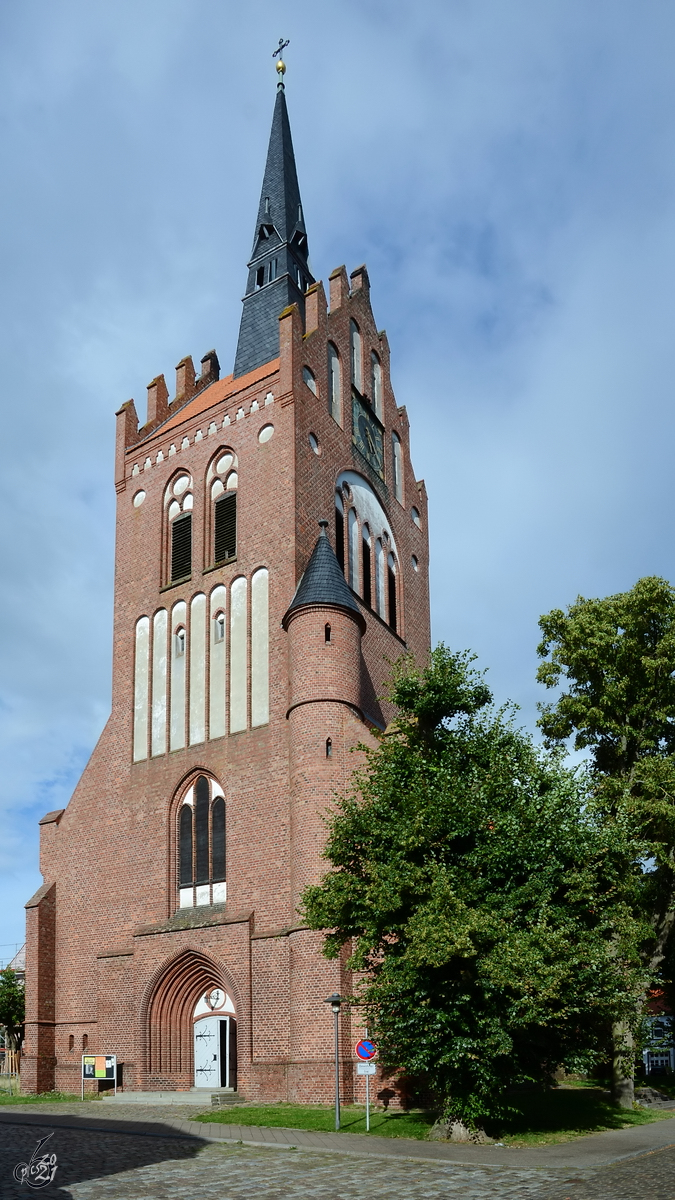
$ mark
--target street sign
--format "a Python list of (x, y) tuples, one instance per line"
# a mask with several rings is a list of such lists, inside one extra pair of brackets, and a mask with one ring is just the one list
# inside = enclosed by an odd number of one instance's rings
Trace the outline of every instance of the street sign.
[(374, 1058), (377, 1052), (377, 1049), (374, 1043), (369, 1039), (365, 1038), (360, 1040), (355, 1047), (355, 1052), (358, 1058), (364, 1061), (368, 1061)]
[(375, 1063), (363, 1062), (359, 1062), (356, 1066), (357, 1075), (362, 1076), (370, 1076), (376, 1074), (377, 1068)]

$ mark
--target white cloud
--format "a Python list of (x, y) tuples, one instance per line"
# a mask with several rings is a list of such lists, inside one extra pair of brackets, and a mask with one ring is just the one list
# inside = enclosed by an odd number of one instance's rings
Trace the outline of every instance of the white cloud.
[(278, 5), (264, 0), (254, 9), (208, 0), (150, 0), (146, 3), (26, 0), (0, 13), (0, 113), (5, 131), (1, 199), (0, 351), (3, 371), (0, 675), (0, 728), (4, 944), (21, 939), (22, 904), (36, 886), (37, 817), (65, 804), (108, 710), (114, 493), (112, 485), (113, 412), (132, 394), (142, 408), (146, 382), (190, 352), (197, 358), (215, 344), (226, 372), (231, 362), (275, 89), (271, 52), (280, 33), (289, 36), (287, 90), (314, 268), (324, 279), (339, 262), (369, 264), (376, 318), (389, 332), (398, 400), (409, 407), (415, 466), (431, 493), (434, 635), (478, 650), (499, 699), (519, 699), (528, 725), (534, 721), (536, 621), (540, 613), (575, 597), (622, 589), (647, 572), (673, 577), (671, 468), (675, 217), (671, 144), (675, 91), (671, 62), (675, 12), (662, 0), (645, 8), (627, 0), (484, 1), (337, 0), (330, 6), (295, 0), (280, 22)]

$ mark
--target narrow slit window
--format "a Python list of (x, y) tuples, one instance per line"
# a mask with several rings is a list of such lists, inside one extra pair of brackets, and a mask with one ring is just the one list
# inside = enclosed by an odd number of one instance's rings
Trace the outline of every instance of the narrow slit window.
[(69, 1044), (68, 1048), (72, 1051), (74, 1048), (74, 1043), (75, 1039), (73, 1034), (72, 1034), (70, 1035), (69, 1036)]
[(214, 643), (219, 643), (224, 641), (225, 637), (225, 616), (222, 611), (215, 616), (213, 624), (214, 628)]
[(186, 632), (184, 628), (179, 628), (174, 635), (174, 654), (176, 658), (181, 657), (185, 654), (186, 644)]
[(82, 1051), (86, 1051), (89, 1043), (88, 1034), (82, 1034)]
[(331, 627), (329, 623), (325, 623), (325, 643), (331, 643)]
[(236, 492), (230, 492), (216, 499), (214, 519), (214, 559), (217, 563), (236, 557), (237, 535), (236, 506), (237, 498)]
[(325, 748), (325, 754), (326, 758), (332, 758), (332, 740), (330, 737), (326, 739)]
[(176, 518), (171, 525), (171, 583), (191, 576), (192, 541), (192, 519), (191, 512)]
[(265, 269), (263, 265), (257, 269), (256, 276), (256, 288), (259, 289), (263, 287), (264, 283), (264, 279)]

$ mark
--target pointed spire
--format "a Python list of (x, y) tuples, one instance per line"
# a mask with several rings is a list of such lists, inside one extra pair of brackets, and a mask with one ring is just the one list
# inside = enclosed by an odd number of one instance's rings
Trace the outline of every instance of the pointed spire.
[(321, 532), (292, 601), (282, 621), (283, 628), (287, 628), (291, 615), (301, 608), (309, 606), (320, 606), (328, 608), (345, 610), (359, 622), (362, 632), (365, 630), (365, 621), (358, 604), (346, 582), (327, 535), (328, 521), (320, 521)]
[(234, 368), (234, 377), (239, 376), (275, 358), (279, 353), (278, 315), (290, 304), (297, 304), (304, 319), (304, 293), (314, 280), (309, 268), (307, 237), (303, 215), (282, 74), (276, 97), (266, 164), (256, 224)]

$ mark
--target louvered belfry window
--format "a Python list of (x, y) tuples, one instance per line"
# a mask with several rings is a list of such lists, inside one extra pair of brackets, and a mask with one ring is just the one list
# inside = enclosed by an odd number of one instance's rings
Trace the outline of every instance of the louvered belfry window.
[(188, 513), (176, 518), (171, 524), (171, 583), (191, 575), (192, 535), (192, 515)]
[(229, 492), (215, 501), (214, 559), (216, 564), (235, 557), (237, 541), (236, 516), (236, 506), (237, 496), (235, 492)]

